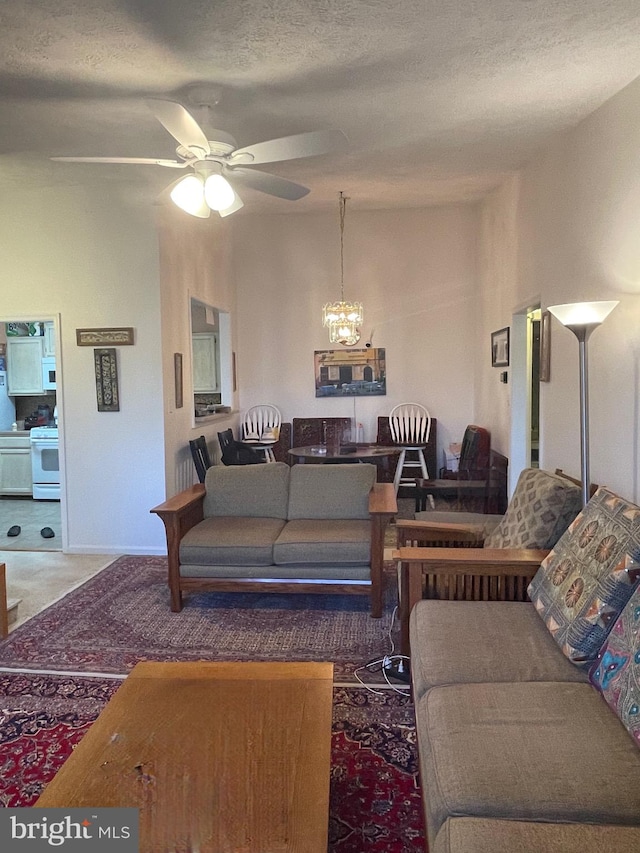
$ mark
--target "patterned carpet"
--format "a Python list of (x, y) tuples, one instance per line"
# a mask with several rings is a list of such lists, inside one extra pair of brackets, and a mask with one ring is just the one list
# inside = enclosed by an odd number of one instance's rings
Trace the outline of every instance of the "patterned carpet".
[[(417, 853), (425, 848), (418, 781), (413, 712), (409, 697), (388, 691), (382, 696), (361, 689), (335, 688), (334, 697), (328, 853)], [(32, 805), (121, 683), (117, 679), (0, 673), (0, 807), (23, 807)]]
[(0, 645), (0, 667), (124, 674), (140, 660), (272, 660), (333, 661), (337, 678), (351, 680), (354, 669), (390, 650), (389, 635), (396, 596), (394, 573), (389, 571), (384, 617), (375, 620), (369, 614), (369, 596), (282, 594), (191, 594), (185, 597), (185, 605), (181, 613), (171, 613), (166, 578), (166, 557), (122, 556), (89, 581), (14, 631)]
[(388, 564), (384, 617), (371, 619), (367, 596), (248, 594), (193, 594), (186, 597), (183, 612), (171, 614), (166, 579), (166, 557), (121, 557), (90, 580), (12, 632), (0, 647), (0, 724), (0, 807), (31, 806), (122, 682), (113, 675), (124, 675), (140, 660), (326, 660), (334, 662), (335, 679), (328, 853), (424, 853), (425, 845), (417, 767), (413, 707), (408, 693), (345, 686), (354, 681), (354, 669), (374, 688), (379, 674), (358, 670), (366, 663), (392, 651), (391, 642), (398, 639), (392, 616), (397, 597), (394, 567)]

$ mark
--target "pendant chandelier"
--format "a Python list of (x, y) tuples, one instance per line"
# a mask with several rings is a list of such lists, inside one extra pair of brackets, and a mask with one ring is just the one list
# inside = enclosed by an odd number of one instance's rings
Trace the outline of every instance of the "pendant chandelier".
[(345, 302), (344, 297), (344, 225), (346, 209), (346, 198), (341, 191), (339, 197), (340, 229), (341, 292), (340, 301), (325, 304), (323, 310), (323, 326), (329, 327), (329, 338), (331, 343), (336, 343), (346, 346), (354, 346), (360, 339), (360, 331), (363, 321), (363, 307), (361, 302)]

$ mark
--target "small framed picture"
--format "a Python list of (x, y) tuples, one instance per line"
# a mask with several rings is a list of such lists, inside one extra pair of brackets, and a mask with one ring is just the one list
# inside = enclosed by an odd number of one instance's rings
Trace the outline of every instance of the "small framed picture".
[(510, 329), (507, 327), (491, 333), (491, 363), (493, 367), (508, 367), (510, 360), (509, 346), (510, 336)]
[(543, 382), (550, 382), (550, 357), (551, 335), (551, 316), (549, 311), (543, 311), (541, 315), (540, 332), (540, 366), (539, 379)]
[(115, 348), (94, 349), (94, 357), (97, 403), (98, 412), (116, 412), (120, 411), (119, 398), (117, 361)]
[(184, 403), (183, 396), (183, 358), (182, 353), (174, 353), (174, 378), (175, 400), (175, 408), (182, 408)]

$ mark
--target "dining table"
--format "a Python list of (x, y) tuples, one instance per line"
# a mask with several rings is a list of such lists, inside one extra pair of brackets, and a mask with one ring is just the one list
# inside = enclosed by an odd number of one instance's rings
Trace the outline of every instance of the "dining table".
[(364, 444), (344, 445), (336, 446), (324, 445), (295, 447), (288, 450), (288, 454), (298, 463), (324, 464), (331, 463), (335, 464), (346, 463), (374, 462), (380, 459), (385, 470), (389, 470), (391, 458), (400, 454), (402, 448), (391, 446)]

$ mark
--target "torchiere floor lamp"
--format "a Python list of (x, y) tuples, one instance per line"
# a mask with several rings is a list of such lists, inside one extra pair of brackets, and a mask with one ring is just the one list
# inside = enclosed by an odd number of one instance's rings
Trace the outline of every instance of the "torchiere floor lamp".
[(580, 391), (581, 482), (582, 486), (582, 500), (583, 508), (587, 503), (590, 496), (589, 435), (588, 369), (587, 362), (587, 342), (591, 334), (607, 317), (619, 303), (618, 301), (598, 301), (594, 302), (573, 303), (548, 306), (548, 310), (565, 326), (571, 330), (577, 337), (579, 345)]

